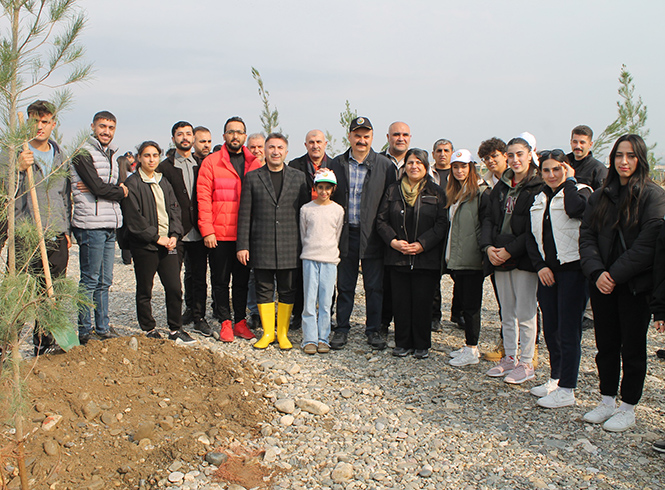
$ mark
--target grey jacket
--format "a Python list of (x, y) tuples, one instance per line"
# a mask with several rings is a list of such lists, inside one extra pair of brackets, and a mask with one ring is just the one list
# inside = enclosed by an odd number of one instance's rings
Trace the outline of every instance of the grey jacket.
[[(72, 195), (74, 203), (72, 221), (72, 227), (84, 229), (114, 229), (122, 227), (123, 219), (119, 202), (124, 198), (124, 192), (119, 185), (119, 168), (116, 155), (118, 148), (114, 145), (108, 145), (109, 155), (105, 153), (100, 143), (96, 138), (90, 137), (80, 152), (73, 158), (71, 170)], [(78, 182), (83, 182), (89, 191), (83, 192), (77, 188)]]
[[(450, 232), (445, 241), (443, 251), (445, 268), (451, 271), (460, 270), (482, 270), (484, 255), (479, 245), (481, 238), (481, 226), (489, 201), (488, 187), (482, 184), (476, 196), (460, 204), (454, 216), (450, 226)], [(450, 244), (450, 255), (449, 260), (445, 262), (445, 252), (449, 242)]]

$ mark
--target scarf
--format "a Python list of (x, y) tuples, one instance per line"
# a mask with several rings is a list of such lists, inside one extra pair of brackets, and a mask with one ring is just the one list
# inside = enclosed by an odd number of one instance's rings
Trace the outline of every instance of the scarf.
[(401, 189), (405, 200), (408, 206), (414, 207), (416, 199), (422, 190), (426, 181), (426, 177), (413, 186), (410, 185), (409, 181), (406, 175), (401, 179)]

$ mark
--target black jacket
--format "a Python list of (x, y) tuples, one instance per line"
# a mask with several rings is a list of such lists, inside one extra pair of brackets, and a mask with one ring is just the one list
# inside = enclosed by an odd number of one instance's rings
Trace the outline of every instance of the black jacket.
[[(300, 170), (305, 173), (308, 187), (312, 189), (314, 185), (313, 178), (314, 180), (314, 168), (310, 161), (308, 154), (306, 154), (290, 161), (288, 165), (290, 167)], [(327, 168), (332, 160), (326, 153), (321, 163), (321, 168)]]
[(665, 320), (665, 222), (661, 225), (659, 235), (656, 243), (655, 256), (653, 267), (653, 292), (651, 300), (651, 308), (655, 321), (661, 320)]
[[(652, 276), (657, 238), (661, 230), (665, 213), (665, 191), (653, 182), (648, 182), (641, 193), (639, 201), (639, 218), (637, 226), (620, 231), (612, 227), (619, 213), (620, 184), (616, 181), (606, 188), (602, 188), (593, 193), (589, 199), (580, 230), (580, 253), (582, 270), (593, 285), (602, 273), (607, 270), (617, 285), (627, 283), (633, 294), (651, 291), (653, 284)], [(604, 192), (609, 198), (611, 202), (605, 221), (599, 232), (591, 226), (591, 216)]]
[[(413, 269), (441, 270), (441, 264), (443, 240), (447, 232), (448, 224), (446, 205), (446, 197), (441, 187), (437, 185), (427, 176), (427, 181), (416, 201), (414, 207), (415, 230), (407, 230), (406, 210), (407, 206), (402, 192), (400, 180), (392, 184), (387, 190), (382, 200), (377, 217), (377, 230), (386, 245), (384, 263), (391, 266), (407, 266)], [(416, 255), (405, 255), (392, 248), (389, 243), (394, 239), (411, 241), (408, 236), (415, 237), (425, 250), (421, 253)]]
[[(171, 185), (178, 201), (181, 212), (182, 236), (186, 236), (193, 227), (198, 229), (198, 208), (196, 196), (196, 182), (200, 167), (200, 163), (193, 168), (194, 180), (192, 196), (189, 195), (185, 186), (182, 170), (175, 167), (174, 163), (175, 157), (175, 151), (169, 150), (165, 159), (161, 162), (156, 171), (162, 173)], [(193, 157), (195, 161), (199, 160), (195, 157)]]
[(593, 157), (592, 151), (583, 159), (579, 161), (575, 160), (574, 153), (570, 152), (567, 156), (571, 164), (575, 171), (575, 179), (580, 183), (592, 187), (592, 189), (597, 190), (601, 187), (607, 175), (608, 171), (607, 167), (602, 163)]
[[(157, 240), (159, 239), (157, 209), (154, 195), (150, 184), (143, 181), (138, 170), (134, 174), (130, 175), (125, 182), (129, 192), (127, 197), (120, 202), (123, 213), (123, 248), (140, 248), (153, 251), (158, 250)], [(172, 187), (166, 178), (162, 178), (159, 183), (164, 195), (165, 204), (169, 217), (169, 237), (182, 237), (181, 215), (180, 208)]]
[[(360, 241), (359, 254), (360, 258), (383, 258), (384, 243), (376, 231), (376, 218), (381, 200), (388, 186), (395, 181), (395, 173), (391, 170), (394, 166), (389, 159), (376, 153), (371, 148), (365, 162), (368, 168), (361, 195), (360, 212)], [(344, 225), (340, 241), (340, 256), (345, 258), (348, 253), (349, 227), (348, 221), (349, 215), (349, 174), (348, 170), (350, 149), (334, 158), (329, 167), (335, 173), (338, 184), (332, 199), (343, 207), (345, 211)]]
[(536, 272), (528, 255), (526, 247), (527, 235), (530, 231), (530, 209), (537, 194), (541, 191), (544, 184), (542, 178), (538, 175), (523, 183), (523, 187), (518, 196), (514, 206), (510, 223), (511, 234), (502, 234), (501, 231), (505, 213), (506, 200), (510, 187), (503, 179), (512, 177), (512, 170), (508, 169), (490, 193), (490, 203), (482, 224), (481, 241), (481, 250), (486, 251), (487, 247), (492, 246), (499, 248), (504, 247), (512, 256), (499, 270), (508, 270), (516, 268), (525, 271)]

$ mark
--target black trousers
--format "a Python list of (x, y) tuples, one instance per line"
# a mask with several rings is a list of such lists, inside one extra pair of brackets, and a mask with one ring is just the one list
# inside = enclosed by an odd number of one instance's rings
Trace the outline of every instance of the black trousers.
[(596, 361), (600, 382), (601, 395), (617, 396), (622, 370), (621, 389), (621, 400), (634, 406), (641, 398), (647, 367), (647, 355), (646, 351), (648, 326), (650, 319), (649, 299), (647, 293), (632, 294), (626, 284), (617, 285), (612, 293), (607, 295), (601, 293), (593, 283), (589, 287), (592, 307), (594, 315), (594, 324), (597, 350)]
[(387, 293), (383, 295), (381, 318), (381, 326), (388, 326), (393, 319), (392, 295), (388, 292), (392, 291), (390, 268), (389, 266), (386, 266), (384, 270), (383, 281), (383, 291)]
[(205, 246), (203, 240), (191, 242), (182, 242), (184, 250), (184, 299), (186, 307), (191, 311), (195, 320), (196, 321), (205, 317), (207, 294), (207, 274), (208, 262), (210, 259), (212, 271), (211, 249)]
[(298, 259), (298, 266), (296, 270), (295, 279), (295, 295), (294, 304), (292, 312), (292, 317), (298, 321), (301, 321), (302, 314), (304, 306), (304, 281), (303, 274), (302, 261)]
[(157, 251), (152, 251), (141, 248), (132, 248), (131, 252), (134, 259), (134, 266), (136, 281), (136, 302), (138, 323), (143, 331), (150, 331), (156, 327), (156, 322), (152, 314), (151, 301), (155, 274), (157, 273), (164, 288), (165, 294), (168, 326), (171, 331), (179, 330), (182, 326), (182, 292), (180, 274), (181, 258), (176, 250), (168, 251), (165, 247), (159, 246)]
[[(64, 234), (56, 236), (55, 240), (47, 240), (47, 253), (50, 273), (53, 280), (63, 276), (66, 272), (68, 264), (69, 252), (67, 245), (67, 240)], [(46, 347), (54, 344), (54, 338), (49, 334), (42, 332), (37, 322), (35, 322), (35, 327), (33, 333), (33, 343), (35, 347), (41, 346)], [(38, 283), (41, 288), (45, 288), (45, 284), (43, 274), (43, 265), (41, 256), (38, 252), (29, 265), (30, 272), (38, 277)]]
[(264, 304), (274, 302), (275, 284), (275, 279), (277, 284), (278, 302), (286, 304), (294, 304), (295, 296), (295, 283), (296, 269), (284, 269), (280, 270), (270, 269), (259, 269), (255, 268), (254, 272), (256, 284), (256, 288), (257, 304)]
[(230, 282), (233, 308), (233, 320), (237, 323), (246, 318), (247, 297), (250, 268), (239, 263), (236, 254), (236, 242), (218, 241), (216, 248), (210, 250), (210, 261), (212, 288), (217, 314), (221, 322), (231, 320), (229, 289)]
[(394, 267), (390, 269), (392, 289), (392, 297), (395, 327), (395, 346), (410, 349), (429, 349), (431, 345), (431, 307), (437, 285), (440, 277), (438, 271), (420, 270), (411, 270), (404, 268)]
[(481, 311), (483, 292), (484, 272), (481, 270), (477, 271), (471, 270), (465, 270), (461, 271), (452, 271), (451, 276), (455, 282), (454, 292), (459, 309), (465, 321), (465, 331), (466, 345), (473, 346), (478, 346), (479, 335), (481, 326)]

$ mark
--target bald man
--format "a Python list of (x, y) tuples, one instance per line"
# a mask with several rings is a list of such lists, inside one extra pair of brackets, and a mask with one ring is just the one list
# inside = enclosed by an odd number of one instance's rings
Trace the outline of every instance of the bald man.
[(390, 159), (395, 166), (396, 178), (400, 178), (403, 172), (404, 160), (405, 155), (410, 146), (411, 136), (410, 127), (404, 122), (397, 121), (392, 123), (389, 127), (387, 135), (388, 149), (381, 153)]
[[(327, 168), (331, 158), (326, 154), (327, 140), (323, 132), (317, 128), (309, 131), (306, 135), (304, 144), (308, 152), (300, 157), (293, 160), (289, 163), (289, 167), (297, 169), (305, 173), (307, 183), (311, 192), (312, 201), (316, 198), (316, 193), (314, 189), (313, 182), (314, 176), (320, 168)], [(301, 317), (303, 306), (303, 281), (301, 264), (300, 261), (296, 275), (296, 297), (293, 310), (293, 318), (289, 329), (299, 329), (301, 326)]]

